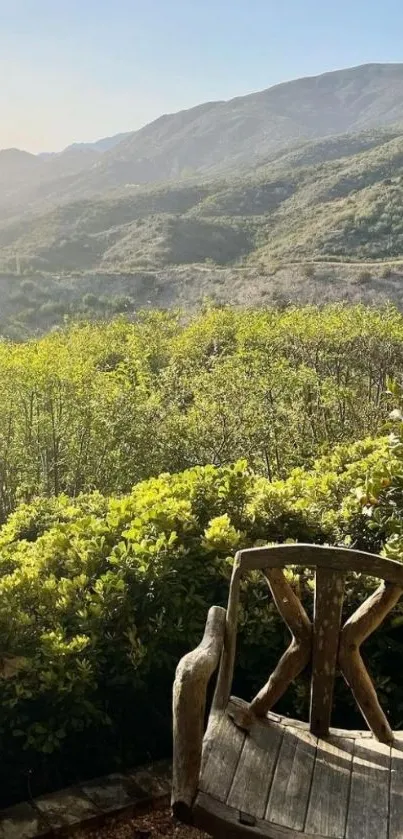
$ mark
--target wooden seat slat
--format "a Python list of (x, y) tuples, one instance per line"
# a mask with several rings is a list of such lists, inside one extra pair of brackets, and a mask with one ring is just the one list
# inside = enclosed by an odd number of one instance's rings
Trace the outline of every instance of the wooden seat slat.
[(317, 833), (324, 837), (332, 837), (332, 839), (344, 839), (351, 779), (354, 743), (354, 739), (341, 737), (337, 738), (330, 737), (329, 740), (320, 740), (317, 750), (310, 798), (305, 827), (307, 833)]
[(403, 839), (403, 741), (396, 738), (391, 751), (391, 771), (389, 813), (389, 839)]
[(245, 740), (233, 781), (227, 800), (228, 805), (236, 808), (256, 818), (264, 818), (267, 801), (278, 757), (283, 731), (282, 727), (275, 724), (267, 726), (257, 723), (253, 726)]
[(300, 831), (303, 831), (311, 784), (317, 744), (317, 739), (307, 731), (301, 730), (293, 730), (289, 727), (284, 727), (285, 729), (272, 786), (266, 811), (266, 820)]
[(354, 744), (351, 784), (346, 829), (346, 839), (368, 839), (372, 837), (379, 839), (387, 839), (388, 833), (389, 797), (391, 762), (391, 747), (372, 739), (370, 741), (357, 739)]
[(210, 793), (225, 803), (229, 793), (245, 740), (245, 733), (239, 730), (232, 722), (226, 713), (222, 713), (213, 717), (212, 724), (205, 735), (205, 747), (209, 750), (203, 773), (201, 777), (200, 788), (203, 792)]

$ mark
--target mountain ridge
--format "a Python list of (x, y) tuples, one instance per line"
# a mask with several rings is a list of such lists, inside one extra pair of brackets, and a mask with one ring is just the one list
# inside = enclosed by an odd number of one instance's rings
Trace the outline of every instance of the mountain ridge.
[(377, 128), (403, 121), (403, 63), (372, 63), (285, 82), (254, 93), (223, 100), (202, 103), (192, 108), (161, 116), (136, 131), (101, 139), (94, 143), (69, 146), (61, 153), (44, 157), (34, 156), (30, 174), (26, 164), (23, 178), (9, 173), (0, 151), (0, 184), (8, 186), (4, 195), (0, 195), (0, 215), (34, 211), (83, 198), (95, 196), (117, 188), (176, 180), (186, 177), (221, 175), (244, 168), (252, 168), (282, 151), (319, 138)]
[(172, 115), (164, 114), (143, 128), (129, 134), (102, 151), (86, 146), (70, 146), (62, 153), (43, 160), (19, 150), (0, 151), (0, 271), (20, 270), (49, 272), (94, 271), (113, 273), (163, 270), (168, 266), (212, 263), (223, 266), (270, 265), (275, 261), (400, 259), (403, 255), (403, 228), (399, 209), (403, 200), (403, 64), (370, 64), (282, 83), (264, 91), (222, 102), (208, 102)]

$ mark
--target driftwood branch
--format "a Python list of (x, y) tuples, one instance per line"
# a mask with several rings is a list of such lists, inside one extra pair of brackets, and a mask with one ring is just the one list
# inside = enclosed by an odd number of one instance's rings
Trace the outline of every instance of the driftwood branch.
[(224, 644), (213, 702), (213, 709), (216, 711), (225, 709), (229, 699), (233, 677), (236, 647), (236, 640), (238, 617), (238, 612), (240, 589), (240, 583), (242, 572), (239, 561), (239, 554), (236, 554), (230, 585), (228, 604), (226, 616)]
[(374, 686), (362, 659), (360, 652), (360, 646), (382, 622), (386, 616), (398, 601), (402, 593), (402, 588), (388, 583), (383, 583), (356, 611), (346, 623), (341, 632), (339, 652), (339, 662), (342, 673), (353, 694), (358, 705), (369, 727), (378, 740), (384, 743), (393, 743), (393, 734), (386, 717), (379, 704)]
[(247, 729), (251, 726), (254, 716), (263, 717), (276, 703), (284, 693), (290, 684), (304, 669), (310, 661), (312, 644), (312, 625), (299, 599), (286, 579), (284, 572), (280, 569), (262, 569), (267, 580), (276, 606), (292, 635), (292, 640), (267, 682), (252, 701), (247, 709), (238, 709), (232, 715), (234, 721), (239, 727)]
[(224, 641), (226, 612), (223, 608), (214, 606), (209, 610), (203, 639), (198, 647), (181, 659), (177, 668), (173, 691), (173, 767), (172, 806), (174, 814), (184, 820), (190, 820), (191, 809), (198, 785), (202, 748), (207, 687), (209, 680), (219, 663)]

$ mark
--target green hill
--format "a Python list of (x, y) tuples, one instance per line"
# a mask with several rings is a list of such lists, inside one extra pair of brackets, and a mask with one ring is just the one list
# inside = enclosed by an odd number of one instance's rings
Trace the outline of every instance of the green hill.
[(283, 83), (262, 91), (226, 101), (208, 102), (178, 113), (164, 115), (137, 131), (104, 139), (92, 144), (76, 144), (57, 154), (45, 154), (37, 157), (13, 150), (0, 151), (0, 216), (5, 219), (13, 213), (44, 211), (60, 204), (100, 196), (116, 189), (177, 180), (186, 177), (202, 179), (258, 166), (302, 144), (343, 134), (365, 132), (403, 122), (403, 64), (368, 64)]
[(403, 255), (403, 222), (400, 211), (403, 197), (403, 129), (393, 128), (313, 142), (236, 177), (191, 181), (112, 192), (101, 198), (66, 204), (50, 212), (3, 223), (0, 227), (0, 270), (13, 271), (17, 256), (22, 270), (127, 272), (196, 263), (251, 266), (257, 263), (269, 266), (271, 261), (328, 260), (350, 261), (400, 259)]

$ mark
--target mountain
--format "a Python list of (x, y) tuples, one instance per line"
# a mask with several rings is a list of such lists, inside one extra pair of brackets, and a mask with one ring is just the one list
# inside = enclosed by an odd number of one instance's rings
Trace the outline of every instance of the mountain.
[(41, 213), (0, 220), (0, 334), (16, 338), (58, 326), (65, 317), (107, 317), (120, 312), (130, 315), (146, 306), (170, 306), (195, 307), (208, 297), (220, 302), (246, 305), (326, 302), (340, 300), (381, 304), (390, 300), (403, 307), (403, 128), (395, 125), (309, 141), (274, 155), (272, 160), (247, 169), (216, 176), (201, 174), (181, 180), (106, 191), (103, 195), (65, 203)]
[(102, 188), (125, 183), (157, 182), (203, 171), (219, 173), (241, 166), (251, 166), (285, 148), (311, 139), (345, 133), (351, 133), (403, 121), (403, 64), (372, 64), (281, 84), (258, 93), (236, 98), (227, 102), (212, 102), (176, 114), (163, 116), (144, 128), (134, 133), (104, 156), (89, 186), (95, 187), (95, 177)]
[(129, 273), (146, 270), (159, 270), (180, 265), (211, 264), (241, 268), (259, 266), (265, 272), (278, 262), (335, 260), (340, 262), (403, 259), (403, 128), (389, 127), (312, 141), (238, 175), (189, 178), (180, 181), (107, 191), (102, 196), (66, 203), (41, 214), (3, 221), (0, 225), (0, 271), (14, 270), (17, 254), (21, 269), (29, 271)]
[(27, 152), (14, 148), (0, 150), (0, 184), (2, 188), (17, 188), (20, 184), (24, 183), (24, 179), (29, 178), (31, 174), (41, 168), (40, 162), (36, 156)]
[(94, 142), (84, 143), (74, 143), (66, 147), (60, 154), (64, 154), (72, 150), (78, 151), (85, 150), (91, 150), (102, 153), (111, 149), (127, 138), (130, 134), (130, 132), (125, 132), (119, 134), (104, 138)]
[(36, 328), (56, 326), (65, 315), (79, 314), (100, 316), (150, 305), (194, 305), (205, 297), (246, 304), (345, 299), (380, 302), (389, 299), (403, 305), (403, 65), (370, 65), (289, 83), (230, 102), (210, 102), (179, 114), (165, 116), (102, 151), (93, 144), (72, 145), (61, 153), (43, 158), (13, 149), (0, 152), (0, 333), (19, 337)]
[(179, 113), (163, 116), (138, 131), (101, 140), (94, 144), (80, 144), (69, 147), (61, 154), (37, 158), (30, 171), (25, 170), (22, 178), (17, 165), (9, 178), (10, 192), (0, 196), (0, 218), (23, 212), (39, 212), (63, 203), (105, 194), (120, 187), (128, 188), (138, 185), (243, 172), (274, 159), (280, 154), (314, 140), (342, 134), (362, 132), (403, 122), (403, 64), (370, 64), (284, 83), (260, 92), (226, 101), (209, 102)]

